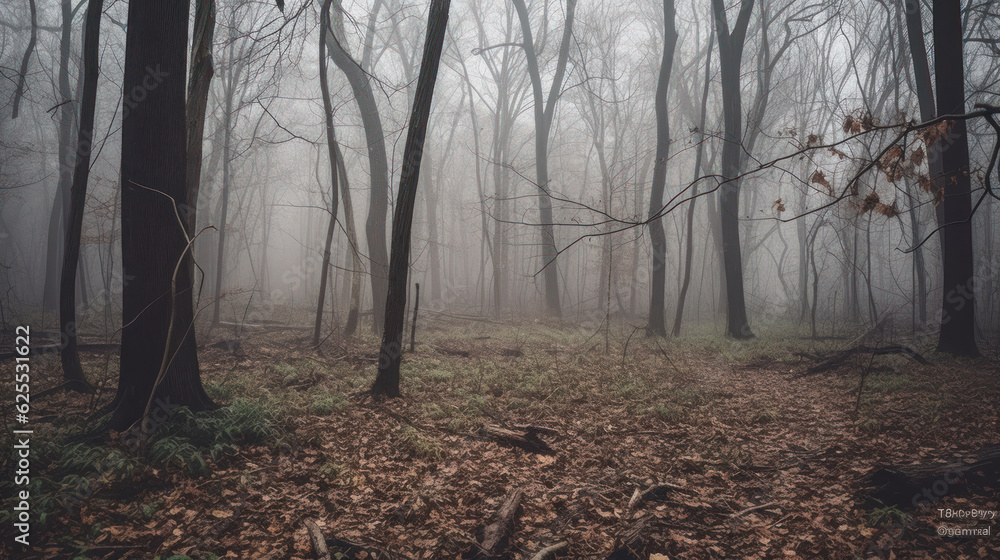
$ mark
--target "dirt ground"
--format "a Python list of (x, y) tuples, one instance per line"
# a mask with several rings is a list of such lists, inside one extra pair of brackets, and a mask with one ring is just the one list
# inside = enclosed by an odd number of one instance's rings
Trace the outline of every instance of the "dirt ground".
[[(523, 507), (513, 539), (512, 558), (529, 558), (541, 548), (565, 540), (565, 558), (605, 558), (635, 519), (648, 518), (648, 550), (654, 559), (762, 558), (1000, 558), (1000, 527), (992, 520), (992, 537), (938, 537), (939, 526), (962, 523), (940, 519), (938, 509), (1000, 510), (1000, 484), (975, 486), (963, 494), (957, 483), (918, 509), (866, 503), (862, 488), (865, 475), (877, 466), (957, 460), (974, 456), (985, 445), (999, 443), (1000, 366), (992, 360), (959, 360), (928, 354), (928, 366), (904, 356), (858, 356), (832, 371), (804, 376), (816, 356), (843, 347), (849, 340), (811, 341), (789, 328), (743, 344), (700, 333), (678, 339), (652, 340), (628, 325), (605, 330), (528, 322), (513, 326), (440, 317), (419, 330), (416, 350), (403, 356), (402, 399), (376, 403), (363, 393), (374, 373), (376, 339), (324, 344), (319, 352), (308, 348), (305, 331), (264, 329), (243, 335), (238, 349), (205, 346), (200, 353), (204, 382), (213, 398), (257, 417), (239, 421), (263, 428), (253, 438), (242, 423), (231, 443), (221, 440), (210, 449), (184, 448), (186, 428), (165, 434), (159, 458), (129, 454), (114, 435), (85, 445), (66, 439), (88, 425), (85, 419), (114, 393), (117, 357), (88, 353), (87, 373), (106, 382), (100, 398), (61, 393), (33, 403), (36, 499), (34, 521), (31, 553), (19, 553), (5, 534), (3, 558), (315, 559), (304, 521), (313, 518), (331, 544), (337, 539), (365, 545), (370, 557), (458, 558), (474, 544), (477, 532), (511, 490), (523, 491)], [(551, 454), (528, 451), (499, 442), (482, 429), (494, 425), (524, 432), (525, 425), (537, 427)], [(36, 359), (34, 393), (56, 384), (58, 359)], [(635, 492), (666, 483), (655, 497), (629, 505)], [(82, 495), (77, 480), (89, 471), (102, 474)], [(113, 451), (126, 460), (108, 464), (99, 457)], [(232, 335), (218, 331), (200, 342), (213, 343)], [(66, 496), (78, 498), (71, 514), (65, 510)], [(859, 379), (869, 372), (859, 400)]]

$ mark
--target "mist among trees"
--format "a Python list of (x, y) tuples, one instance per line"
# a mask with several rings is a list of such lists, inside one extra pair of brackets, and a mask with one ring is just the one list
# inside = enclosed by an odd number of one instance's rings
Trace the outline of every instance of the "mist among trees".
[[(21, 376), (0, 391), (6, 402), (31, 404), (6, 435), (4, 551), (17, 558), (756, 558), (991, 557), (1000, 551), (990, 537), (955, 538), (947, 530), (996, 528), (994, 518), (950, 522), (939, 509), (997, 511), (1000, 296), (997, 217), (1000, 179), (1000, 7), (991, 2), (896, 0), (505, 1), (289, 0), (15, 0), (0, 8), (0, 365)], [(31, 429), (31, 481), (19, 482), (16, 432)], [(16, 538), (21, 501), (30, 503), (31, 546)]]

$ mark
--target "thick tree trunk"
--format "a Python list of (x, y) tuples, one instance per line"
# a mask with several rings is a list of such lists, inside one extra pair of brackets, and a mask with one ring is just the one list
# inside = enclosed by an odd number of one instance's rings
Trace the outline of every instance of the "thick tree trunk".
[(657, 139), (650, 198), (649, 217), (651, 221), (649, 225), (652, 245), (652, 270), (650, 288), (650, 307), (647, 334), (666, 337), (665, 298), (666, 258), (666, 239), (662, 217), (658, 217), (662, 209), (666, 178), (666, 171), (670, 139), (667, 97), (677, 35), (675, 24), (675, 10), (673, 0), (664, 0), (665, 34), (661, 64), (655, 96), (655, 110), (657, 130)]
[(70, 383), (69, 387), (82, 392), (92, 392), (93, 388), (86, 382), (78, 354), (78, 335), (76, 321), (76, 282), (81, 246), (81, 239), (91, 157), (96, 99), (99, 71), (99, 34), (103, 0), (89, 0), (86, 17), (83, 60), (84, 74), (79, 128), (71, 193), (69, 220), (65, 238), (61, 278), (59, 307), (64, 346), (61, 355), (64, 379)]
[(739, 225), (739, 203), (742, 143), (742, 111), (740, 81), (740, 69), (747, 28), (754, 0), (742, 0), (739, 15), (731, 33), (727, 22), (724, 3), (720, 0), (712, 0), (719, 46), (725, 126), (725, 138), (722, 161), (722, 172), (725, 182), (721, 187), (720, 204), (721, 234), (722, 238), (727, 311), (727, 335), (737, 339), (748, 339), (754, 337), (748, 322), (745, 300)]
[(432, 0), (428, 20), (428, 27), (404, 152), (403, 165), (393, 221), (390, 280), (385, 309), (384, 329), (378, 366), (378, 373), (371, 389), (373, 396), (399, 397), (399, 373), (402, 346), (403, 320), (406, 304), (411, 228), (422, 153), (434, 89), (446, 31), (450, 0)]
[[(943, 245), (943, 291), (942, 316), (938, 350), (960, 356), (979, 356), (975, 333), (974, 262), (972, 224), (971, 180), (970, 176), (968, 142), (965, 120), (955, 120), (951, 125), (948, 138), (953, 144), (941, 150), (940, 157), (943, 169), (944, 201), (944, 217), (947, 232)], [(938, 115), (963, 114), (965, 110), (963, 39), (961, 5), (958, 0), (935, 0), (933, 4), (935, 71)]]
[[(353, 59), (334, 32), (327, 35), (327, 46), (331, 60), (345, 75), (353, 91), (363, 124), (367, 145), (370, 170), (370, 199), (366, 230), (368, 245), (373, 303), (373, 325), (376, 333), (383, 330), (388, 281), (388, 257), (386, 249), (386, 216), (388, 205), (388, 168), (383, 129), (369, 76)], [(338, 1), (336, 9), (341, 9)]]
[[(123, 118), (121, 169), (122, 250), (123, 286), (122, 319), (123, 323), (118, 393), (112, 406), (111, 429), (123, 430), (139, 421), (151, 400), (164, 409), (182, 405), (200, 411), (214, 406), (202, 387), (195, 344), (190, 276), (184, 256), (187, 245), (184, 224), (178, 222), (174, 207), (186, 203), (185, 75), (189, 5), (185, 2), (162, 2), (158, 0), (130, 0), (128, 11), (123, 87), (126, 94), (142, 92), (141, 102), (135, 95)], [(162, 380), (156, 377), (164, 366)]]

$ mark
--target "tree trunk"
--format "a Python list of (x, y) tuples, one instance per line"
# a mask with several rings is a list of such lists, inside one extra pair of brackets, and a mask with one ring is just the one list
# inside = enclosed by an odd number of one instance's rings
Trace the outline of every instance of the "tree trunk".
[[(328, 33), (327, 46), (331, 60), (345, 75), (353, 91), (363, 124), (367, 144), (370, 169), (370, 201), (366, 229), (369, 255), (373, 304), (373, 325), (376, 332), (382, 332), (388, 281), (388, 258), (386, 248), (386, 216), (388, 205), (388, 167), (383, 130), (370, 79), (367, 73), (353, 59), (334, 33)], [(335, 8), (341, 9), (339, 1)], [(335, 27), (340, 32), (341, 24)]]
[[(943, 169), (944, 201), (944, 219), (947, 226), (943, 246), (943, 298), (941, 328), (937, 350), (960, 356), (979, 356), (975, 335), (974, 262), (972, 226), (972, 212), (968, 141), (965, 120), (955, 120), (951, 125), (947, 139), (952, 142), (950, 146), (941, 146), (940, 157)], [(938, 115), (963, 114), (965, 110), (963, 40), (961, 4), (958, 0), (934, 0), (933, 5), (935, 68)]]
[[(687, 214), (686, 251), (682, 284), (679, 292), (675, 318), (672, 331), (672, 336), (676, 337), (680, 336), (684, 309), (692, 272), (694, 225), (696, 197), (698, 193), (697, 182), (701, 172), (701, 162), (703, 157), (705, 137), (703, 136), (697, 147), (692, 191)], [(709, 44), (706, 55), (705, 77), (699, 126), (699, 131), (704, 131), (706, 126), (708, 93), (711, 80), (711, 55), (714, 44), (714, 27), (710, 34)]]
[(755, 337), (749, 326), (746, 310), (739, 226), (739, 194), (742, 153), (742, 111), (740, 81), (740, 69), (747, 28), (754, 3), (754, 0), (742, 0), (738, 20), (730, 32), (722, 0), (712, 0), (719, 46), (725, 126), (725, 138), (722, 161), (722, 172), (725, 182), (721, 187), (720, 212), (727, 308), (727, 335), (737, 339), (747, 339)]
[[(128, 7), (123, 89), (133, 105), (123, 110), (121, 170), (122, 262), (123, 276), (122, 335), (118, 394), (111, 406), (114, 410), (109, 427), (121, 431), (140, 420), (149, 403), (155, 399), (159, 408), (187, 406), (196, 411), (215, 407), (201, 386), (194, 334), (190, 275), (187, 269), (185, 226), (177, 221), (175, 205), (186, 204), (185, 74), (189, 7), (187, 2), (162, 2), (158, 0), (132, 0)], [(156, 377), (164, 366), (162, 380)]]
[(333, 110), (327, 78), (326, 36), (329, 30), (329, 11), (332, 0), (325, 0), (322, 6), (319, 45), (319, 74), (321, 93), (323, 100), (327, 143), (331, 176), (331, 191), (330, 214), (324, 248), (318, 300), (313, 337), (313, 346), (319, 346), (320, 336), (328, 277), (331, 266), (331, 250), (338, 209), (338, 174), (339, 170), (336, 155), (336, 142), (333, 123)]
[(69, 81), (69, 62), (71, 50), (72, 26), (73, 12), (70, 0), (61, 0), (62, 22), (60, 40), (59, 68), (57, 77), (59, 97), (58, 102), (59, 114), (58, 137), (58, 182), (50, 224), (47, 251), (47, 266), (43, 298), (43, 309), (54, 310), (58, 308), (60, 280), (60, 268), (63, 261), (63, 243), (69, 216), (69, 202), (74, 170), (74, 149), (72, 135), (74, 116), (73, 97)]
[(103, 0), (88, 0), (83, 52), (84, 77), (80, 117), (69, 213), (69, 222), (66, 232), (61, 276), (59, 309), (64, 345), (61, 355), (64, 379), (69, 382), (69, 387), (82, 392), (92, 392), (93, 388), (86, 382), (78, 354), (78, 336), (76, 320), (76, 280), (80, 255), (82, 230), (91, 158), (96, 98), (99, 73), (99, 34)]
[(652, 182), (649, 212), (652, 249), (652, 265), (650, 307), (647, 333), (652, 335), (666, 336), (665, 312), (666, 240), (662, 217), (658, 217), (662, 209), (666, 178), (666, 170), (670, 139), (667, 97), (674, 52), (677, 36), (675, 25), (675, 10), (673, 0), (664, 0), (665, 34), (661, 64), (655, 96), (655, 109), (657, 132), (657, 139)]
[(399, 371), (401, 358), (403, 327), (403, 316), (405, 312), (411, 230), (421, 159), (433, 93), (446, 32), (450, 0), (432, 0), (428, 20), (428, 26), (424, 49), (405, 146), (403, 165), (393, 221), (390, 281), (385, 310), (384, 329), (378, 366), (378, 372), (371, 391), (374, 396), (399, 397)]
[(548, 173), (548, 141), (556, 104), (562, 92), (561, 87), (567, 63), (576, 3), (576, 0), (567, 0), (566, 16), (555, 75), (546, 101), (543, 97), (540, 73), (532, 36), (528, 12), (524, 0), (513, 0), (521, 24), (523, 39), (523, 45), (534, 97), (536, 177), (541, 228), (543, 267), (542, 275), (545, 287), (545, 299), (547, 311), (557, 317), (561, 317), (561, 304), (559, 294), (558, 272), (555, 260), (558, 254), (554, 234), (554, 220), (549, 192), (551, 188)]
[[(201, 176), (206, 111), (211, 81), (214, 74), (212, 51), (215, 23), (215, 7), (214, 0), (196, 0), (196, 8), (191, 55), (191, 61), (186, 109), (187, 145), (186, 182), (188, 204), (182, 210), (181, 216), (186, 219), (188, 234), (193, 237), (196, 233), (197, 221), (197, 207)], [(194, 272), (193, 262), (190, 271)]]

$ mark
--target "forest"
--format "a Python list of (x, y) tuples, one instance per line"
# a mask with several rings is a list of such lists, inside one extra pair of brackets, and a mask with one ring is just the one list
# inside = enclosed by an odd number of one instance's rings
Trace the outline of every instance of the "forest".
[(0, 558), (35, 560), (353, 560), (1000, 559), (1000, 225), (1000, 30), (1000, 3), (982, 0), (4, 0), (0, 12), (0, 395), (4, 410), (0, 472)]

